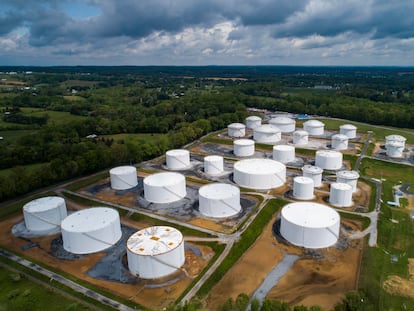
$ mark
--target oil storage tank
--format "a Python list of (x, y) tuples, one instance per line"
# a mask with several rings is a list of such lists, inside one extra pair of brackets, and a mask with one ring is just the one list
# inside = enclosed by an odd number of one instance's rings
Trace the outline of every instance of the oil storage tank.
[(230, 217), (236, 215), (241, 211), (240, 198), (240, 191), (238, 187), (233, 185), (222, 183), (212, 183), (214, 184), (203, 185), (199, 190), (199, 210), (202, 215), (209, 217), (219, 218)]
[(291, 162), (295, 161), (295, 148), (294, 146), (286, 145), (275, 145), (277, 146), (273, 146), (273, 152), (272, 157), (273, 155), (273, 160), (275, 160), (285, 164)]
[(256, 142), (261, 143), (273, 144), (281, 140), (281, 133), (280, 129), (269, 124), (264, 124), (254, 129), (253, 138)]
[(316, 152), (315, 165), (323, 169), (330, 170), (337, 170), (341, 168), (342, 166), (342, 162), (343, 156), (341, 152), (332, 150), (318, 150)]
[(344, 183), (348, 184), (352, 186), (352, 191), (355, 192), (357, 191), (357, 184), (359, 177), (359, 173), (356, 171), (341, 170), (336, 173), (336, 178), (337, 176), (336, 182), (339, 183)]
[(288, 117), (280, 116), (276, 117), (275, 117), (269, 120), (269, 124), (276, 127), (280, 129), (282, 133), (290, 133), (294, 131), (295, 131), (295, 127), (296, 123), (295, 120)]
[(340, 134), (345, 135), (350, 139), (352, 139), (356, 137), (356, 135), (357, 127), (351, 124), (344, 124), (339, 127), (340, 131)]
[(246, 157), (254, 155), (255, 151), (255, 143), (253, 140), (249, 139), (238, 139), (233, 141), (233, 151), (236, 156), (241, 157)]
[(35, 233), (39, 233), (47, 231), (59, 230), (62, 220), (67, 217), (67, 212), (65, 200), (63, 198), (56, 196), (47, 196), (49, 197), (44, 197), (33, 200), (25, 204), (23, 208), (24, 221), (27, 229)]
[(233, 179), (239, 186), (261, 190), (274, 188), (284, 185), (286, 178), (286, 166), (282, 163), (268, 159), (247, 159), (239, 161), (234, 164)]
[(190, 154), (188, 150), (184, 149), (174, 149), (166, 152), (166, 164), (169, 170), (179, 170), (188, 169), (190, 166)]
[(348, 184), (342, 183), (332, 183), (330, 188), (330, 192), (329, 203), (335, 206), (340, 207), (348, 207), (353, 205), (352, 198), (352, 186)]
[(181, 200), (186, 196), (186, 184), (184, 175), (179, 173), (169, 172), (163, 172), (159, 173), (153, 174), (144, 178), (143, 182), (144, 186), (144, 198), (148, 201), (152, 203), (169, 203)]
[(309, 134), (307, 131), (303, 130), (297, 130), (292, 133), (293, 140), (293, 144), (298, 145), (304, 145), (308, 144)]
[(331, 137), (331, 145), (332, 149), (339, 150), (346, 150), (348, 147), (348, 136), (341, 134), (336, 134)]
[(223, 173), (224, 169), (224, 161), (222, 156), (212, 155), (204, 157), (204, 172), (209, 175), (219, 175)]
[(125, 190), (133, 188), (137, 186), (138, 184), (137, 171), (136, 167), (132, 166), (121, 166), (113, 168), (109, 171), (110, 174), (110, 178), (111, 188), (115, 190)]
[(228, 136), (231, 137), (244, 137), (245, 135), (245, 130), (246, 126), (244, 124), (240, 123), (232, 123), (228, 125)]
[(295, 176), (293, 180), (293, 197), (300, 200), (310, 200), (314, 198), (314, 183), (312, 178), (301, 176)]
[(406, 138), (400, 135), (394, 135), (389, 135), (385, 137), (386, 139), (385, 147), (387, 156), (392, 157), (402, 157), (405, 146)]
[(312, 119), (313, 120), (309, 120), (303, 123), (303, 129), (309, 133), (309, 135), (315, 136), (319, 136), (324, 135), (324, 123), (318, 120)]
[(314, 183), (314, 187), (318, 187), (322, 186), (322, 177), (323, 169), (319, 167), (310, 165), (306, 165), (302, 167), (303, 176), (306, 177), (308, 177), (312, 179)]
[(108, 248), (116, 244), (122, 235), (119, 214), (115, 209), (103, 207), (96, 207), (78, 211), (70, 215), (63, 220), (61, 224), (63, 246), (66, 251), (76, 254), (86, 254), (98, 252)]
[(168, 276), (181, 269), (185, 262), (184, 242), (182, 233), (173, 227), (163, 226), (154, 226), (138, 231), (129, 237), (126, 246), (127, 250), (128, 268), (132, 274), (144, 279), (156, 279)]
[(246, 127), (250, 129), (254, 129), (262, 125), (262, 119), (260, 117), (256, 116), (250, 116), (248, 117), (247, 117), (245, 121), (246, 121)]

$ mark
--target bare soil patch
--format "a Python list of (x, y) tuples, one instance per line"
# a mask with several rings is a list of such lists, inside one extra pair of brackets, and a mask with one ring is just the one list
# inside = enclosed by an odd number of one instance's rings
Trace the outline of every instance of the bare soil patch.
[(409, 258), (408, 261), (409, 275), (409, 279), (406, 279), (399, 276), (393, 275), (390, 276), (384, 281), (383, 286), (384, 290), (393, 295), (406, 296), (404, 297), (414, 298), (414, 258)]

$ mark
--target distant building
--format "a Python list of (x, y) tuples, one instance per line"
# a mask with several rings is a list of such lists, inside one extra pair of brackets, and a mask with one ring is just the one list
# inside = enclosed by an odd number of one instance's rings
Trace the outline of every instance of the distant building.
[(98, 137), (99, 136), (95, 134), (90, 134), (92, 135), (85, 136), (87, 137), (85, 138), (94, 139)]

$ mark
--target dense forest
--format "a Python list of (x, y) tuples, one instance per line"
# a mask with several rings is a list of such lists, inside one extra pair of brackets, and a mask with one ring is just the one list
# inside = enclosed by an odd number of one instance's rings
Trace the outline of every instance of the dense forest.
[[(0, 136), (4, 136), (4, 140), (0, 140), (0, 168), (4, 173), (0, 175), (0, 202), (53, 183), (105, 169), (115, 165), (140, 162), (162, 154), (168, 149), (180, 147), (212, 131), (224, 128), (231, 122), (244, 122), (247, 107), (335, 117), (370, 123), (414, 129), (414, 68), (294, 67), (214, 67), (34, 67), (0, 68)], [(159, 136), (155, 139), (142, 139), (135, 140), (120, 138), (116, 135), (140, 133)]]

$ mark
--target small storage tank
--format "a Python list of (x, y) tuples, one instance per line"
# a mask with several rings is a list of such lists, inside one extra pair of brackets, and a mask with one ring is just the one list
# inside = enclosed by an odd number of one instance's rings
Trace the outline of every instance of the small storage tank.
[(356, 135), (357, 127), (351, 124), (344, 124), (339, 127), (340, 131), (340, 134), (345, 135), (350, 139), (352, 139), (356, 137)]
[(330, 170), (337, 170), (341, 168), (342, 166), (342, 161), (343, 157), (342, 153), (338, 151), (328, 150), (318, 150), (316, 152), (315, 165), (323, 169)]
[(215, 183), (202, 186), (199, 190), (199, 212), (205, 216), (217, 218), (230, 217), (236, 215), (241, 211), (240, 198), (240, 191), (238, 187), (233, 185), (222, 183)]
[(179, 173), (167, 172), (161, 172), (163, 173), (158, 173), (145, 177), (143, 181), (144, 187), (144, 196), (147, 201), (154, 203), (169, 203), (177, 201), (183, 199), (186, 195), (186, 184), (184, 175)]
[(245, 130), (246, 126), (244, 124), (240, 123), (233, 123), (228, 125), (228, 136), (231, 137), (244, 137), (245, 135)]
[(262, 125), (262, 119), (260, 117), (256, 116), (250, 116), (246, 118), (246, 127), (250, 129), (254, 129)]
[(348, 136), (341, 134), (336, 134), (332, 136), (331, 141), (331, 145), (332, 149), (339, 150), (346, 150), (348, 147)]
[(155, 226), (143, 229), (131, 235), (126, 244), (127, 251), (128, 267), (132, 274), (144, 279), (155, 279), (168, 276), (181, 269), (185, 262), (184, 242), (182, 233), (175, 228), (164, 226)]
[(319, 167), (310, 165), (306, 165), (302, 167), (303, 176), (306, 177), (308, 177), (312, 179), (314, 183), (314, 187), (318, 187), (322, 186), (322, 177), (323, 169)]
[(233, 179), (239, 186), (261, 190), (274, 188), (284, 185), (286, 178), (286, 168), (284, 164), (270, 159), (248, 159), (239, 161), (234, 164), (234, 170)]
[(190, 154), (188, 150), (184, 149), (174, 149), (166, 152), (166, 162), (168, 169), (174, 170), (178, 170), (187, 169), (190, 167)]
[(296, 122), (295, 120), (288, 117), (280, 116), (278, 117), (276, 117), (269, 120), (269, 124), (276, 127), (280, 129), (282, 133), (290, 133), (294, 131), (295, 131), (295, 126)]
[(237, 139), (239, 140), (234, 140), (233, 146), (234, 150), (233, 150), (235, 155), (239, 157), (246, 157), (254, 155), (255, 151), (255, 143), (253, 140), (249, 139)]
[(323, 123), (318, 120), (312, 119), (314, 120), (310, 120), (303, 123), (303, 129), (309, 133), (309, 135), (318, 136), (324, 135), (324, 123)]
[(340, 216), (335, 210), (327, 206), (321, 204), (310, 202), (299, 202), (295, 203), (291, 203), (284, 206), (281, 212), (281, 217), (280, 232), (283, 237), (291, 243), (298, 246), (309, 248), (324, 248), (334, 245), (337, 241), (339, 237), (340, 221)]
[(222, 156), (212, 155), (204, 157), (204, 172), (209, 175), (219, 175), (223, 173), (224, 169), (224, 161)]
[(314, 183), (312, 178), (300, 176), (296, 176), (293, 180), (293, 197), (300, 200), (310, 200), (314, 198)]
[(332, 183), (330, 189), (330, 195), (329, 200), (330, 204), (331, 204), (338, 207), (347, 207), (352, 206), (352, 186), (348, 184), (342, 183)]
[(273, 146), (273, 160), (275, 160), (285, 164), (291, 162), (295, 161), (295, 147), (288, 145), (275, 145), (277, 146)]
[(269, 124), (265, 124), (255, 129), (254, 128), (253, 138), (254, 140), (259, 143), (263, 143), (272, 144), (277, 142), (281, 140), (281, 133), (280, 129)]
[(56, 196), (49, 196), (47, 197), (39, 198), (31, 201), (27, 203), (23, 206), (23, 210), (24, 220), (27, 230), (39, 233), (52, 230), (59, 229), (62, 221), (67, 215), (67, 211), (65, 201), (63, 198)]
[(98, 252), (108, 248), (116, 244), (122, 235), (119, 214), (115, 209), (103, 207), (96, 207), (78, 211), (70, 215), (63, 220), (61, 224), (63, 246), (66, 251), (76, 254), (86, 254)]
[(357, 191), (357, 184), (359, 176), (359, 174), (357, 171), (353, 171), (343, 170), (342, 171), (338, 171), (336, 174), (337, 179), (336, 180), (337, 183), (345, 183), (351, 185), (353, 193)]
[(385, 137), (386, 139), (386, 145), (385, 143), (386, 152), (387, 156), (392, 157), (402, 157), (404, 149), (405, 149), (405, 144), (406, 138), (402, 136), (398, 135), (390, 135)]
[(136, 167), (132, 166), (121, 166), (113, 168), (109, 171), (110, 175), (110, 178), (111, 188), (115, 190), (124, 190), (133, 188), (137, 186), (138, 184), (137, 171)]
[(308, 144), (308, 137), (309, 135), (307, 131), (303, 130), (295, 130), (297, 131), (293, 132), (293, 144), (298, 145), (304, 145)]

